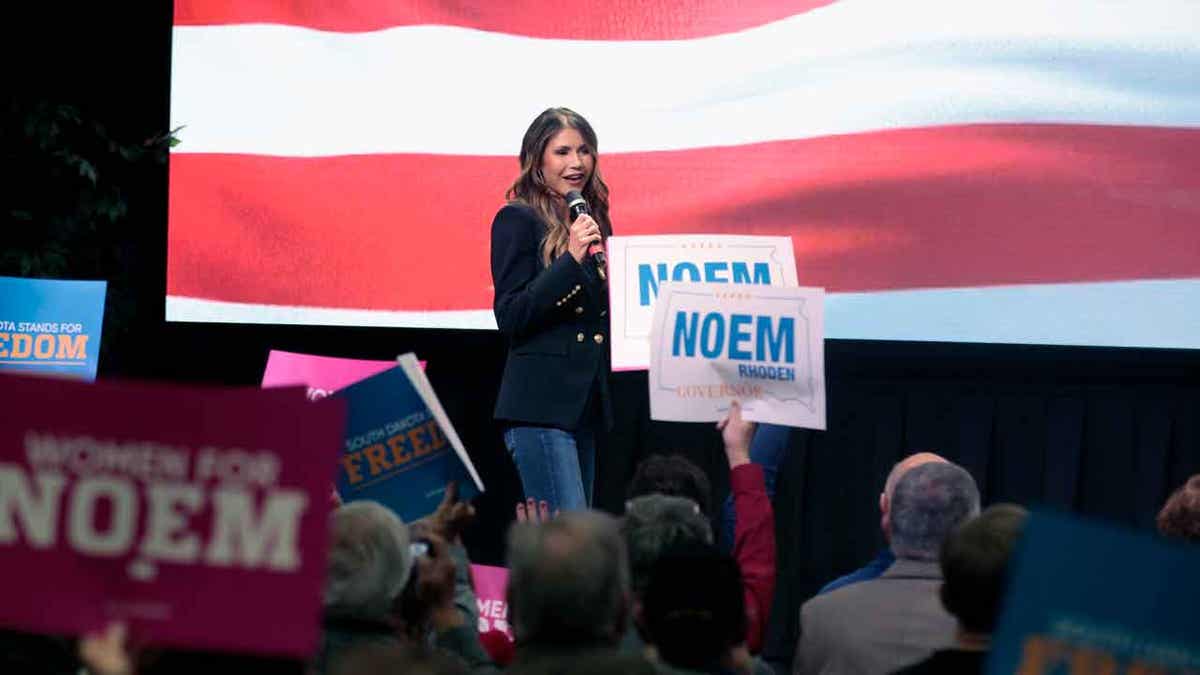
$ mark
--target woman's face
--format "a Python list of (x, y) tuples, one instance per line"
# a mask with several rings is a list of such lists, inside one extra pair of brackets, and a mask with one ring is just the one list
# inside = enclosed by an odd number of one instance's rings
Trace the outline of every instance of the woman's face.
[(592, 148), (587, 144), (578, 130), (570, 127), (558, 131), (550, 140), (543, 153), (540, 166), (546, 186), (561, 197), (571, 190), (582, 191), (590, 178), (596, 161)]

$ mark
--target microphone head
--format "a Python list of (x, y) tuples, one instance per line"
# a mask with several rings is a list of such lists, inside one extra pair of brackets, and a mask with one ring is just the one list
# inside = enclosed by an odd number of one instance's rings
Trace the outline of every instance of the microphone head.
[(567, 192), (564, 196), (567, 203), (572, 220), (576, 219), (582, 214), (589, 213), (588, 203), (579, 191), (572, 190)]

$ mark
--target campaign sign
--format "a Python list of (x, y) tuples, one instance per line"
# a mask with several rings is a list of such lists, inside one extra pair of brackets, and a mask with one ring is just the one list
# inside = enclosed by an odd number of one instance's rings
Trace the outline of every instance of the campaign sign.
[(482, 633), (494, 630), (506, 633), (513, 640), (513, 633), (508, 621), (508, 612), (506, 592), (508, 577), (508, 568), (471, 564), (470, 569), (478, 607), (478, 631)]
[(727, 413), (731, 399), (739, 400), (745, 420), (824, 430), (826, 424), (824, 382), (823, 319), (823, 289), (740, 286), (667, 282), (660, 285), (650, 344), (652, 349), (649, 376), (651, 419), (670, 421), (718, 421)]
[(991, 675), (1072, 675), (1089, 673), (1200, 673), (1200, 630), (1195, 613), (1200, 593), (1200, 546), (1163, 540), (1149, 533), (1129, 531), (1066, 516), (1038, 512), (1030, 516), (1014, 559), (1004, 607), (993, 637), (987, 672)]
[(650, 336), (656, 299), (664, 282), (696, 282), (739, 285), (796, 287), (798, 283), (791, 237), (720, 235), (649, 235), (645, 236), (612, 236), (607, 241), (610, 277), (612, 367), (614, 371), (648, 369), (650, 362)]
[(270, 350), (262, 381), (263, 388), (294, 385), (304, 385), (307, 389), (307, 395), (310, 400), (319, 400), (349, 385), (396, 366), (396, 361), (363, 360)]
[(157, 646), (306, 656), (314, 650), (320, 633), (321, 593), (326, 572), (328, 495), (345, 413), (343, 401), (307, 402), (301, 389), (193, 389), (161, 385), (105, 384), (9, 376), (0, 382), (0, 528), (0, 626), (32, 632), (75, 634), (97, 630), (114, 620), (126, 621), (135, 642)]
[(106, 286), (106, 281), (73, 281), (0, 277), (0, 370), (33, 374), (52, 374), (91, 381), (95, 379), (98, 363)]
[(336, 392), (333, 397), (345, 400), (348, 405), (346, 430), (335, 485), (342, 502), (367, 499), (383, 503), (409, 523), (437, 509), (449, 480), (458, 482), (460, 498), (468, 499), (482, 491), (483, 484), (415, 358), (407, 353), (400, 358), (400, 364)]

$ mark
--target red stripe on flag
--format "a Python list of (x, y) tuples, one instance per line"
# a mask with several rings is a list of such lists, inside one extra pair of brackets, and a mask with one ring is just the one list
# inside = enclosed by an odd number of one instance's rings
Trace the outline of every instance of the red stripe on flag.
[[(732, 147), (606, 155), (599, 162), (612, 189), (614, 226), (619, 234), (686, 233), (789, 234), (794, 240), (800, 282), (837, 291), (1200, 277), (1200, 130), (1095, 126), (989, 125), (893, 131)], [(370, 155), (312, 158), (174, 154), (171, 167), (168, 294), (253, 303), (391, 310), (474, 309), (490, 307), (489, 224), (516, 169), (516, 158), (425, 155)]]
[(291, 25), (336, 32), (365, 32), (407, 25), (446, 25), (541, 38), (604, 40), (657, 40), (697, 38), (748, 29), (829, 4), (835, 0), (745, 0), (734, 4), (723, 0), (677, 0), (668, 3), (650, 4), (637, 0), (585, 0), (568, 4), (529, 0), (468, 0), (459, 3), (440, 0), (361, 0), (357, 2), (283, 2), (279, 0), (175, 0), (175, 25), (211, 25), (261, 23)]

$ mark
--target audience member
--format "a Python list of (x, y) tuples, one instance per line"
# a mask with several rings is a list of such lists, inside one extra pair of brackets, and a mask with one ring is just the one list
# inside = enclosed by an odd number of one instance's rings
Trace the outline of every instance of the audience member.
[(1157, 516), (1156, 522), (1159, 533), (1165, 536), (1200, 543), (1200, 474), (1195, 474), (1170, 496)]
[[(761, 650), (774, 593), (776, 574), (776, 555), (773, 508), (766, 491), (763, 469), (749, 460), (751, 441), (755, 433), (755, 424), (742, 419), (740, 406), (734, 401), (727, 416), (716, 427), (721, 431), (724, 449), (730, 468), (730, 485), (736, 512), (736, 526), (732, 554), (740, 568), (744, 589), (744, 603), (747, 621), (746, 643), (749, 650), (756, 653)], [(673, 456), (666, 461), (652, 457), (639, 466), (629, 492), (631, 497), (654, 493), (684, 497), (694, 500), (705, 518), (710, 515), (706, 508), (709, 482), (702, 470), (681, 456)], [(711, 527), (706, 541), (712, 542)]]
[(324, 673), (341, 652), (357, 645), (370, 642), (396, 643), (405, 627), (400, 624), (397, 602), (414, 568), (408, 529), (395, 513), (374, 502), (358, 501), (338, 507), (331, 515), (331, 545), (324, 598), (325, 627), (320, 648), (312, 666), (317, 673)]
[(639, 621), (658, 658), (661, 673), (714, 673), (749, 672), (749, 661), (738, 658), (738, 648), (743, 645), (746, 628), (740, 575), (736, 562), (709, 544), (690, 542), (663, 554), (656, 560), (644, 595)]
[(648, 494), (661, 494), (688, 498), (697, 504), (706, 517), (711, 513), (711, 484), (705, 472), (681, 454), (666, 455), (655, 454), (638, 463), (626, 494), (629, 499)]
[(897, 560), (878, 578), (853, 584), (808, 600), (801, 608), (801, 634), (794, 665), (795, 672), (803, 674), (831, 673), (876, 674), (888, 673), (926, 657), (935, 650), (952, 645), (956, 621), (940, 604), (937, 592), (943, 578), (937, 561), (942, 542), (955, 526), (979, 512), (979, 492), (970, 474), (957, 465), (945, 462), (929, 462), (906, 471), (896, 482), (884, 528), (889, 532), (891, 548)]
[(398, 646), (424, 643), (431, 636), (437, 646), (462, 658), (473, 672), (489, 672), (495, 670), (479, 644), (475, 618), (477, 610), (470, 586), (465, 554), (446, 542), (444, 534), (457, 539), (454, 523), (470, 516), (454, 503), (453, 487), (438, 512), (414, 525), (426, 550), (416, 553), (411, 546), (410, 529), (391, 511), (374, 502), (358, 501), (337, 508), (332, 515), (329, 569), (324, 599), (325, 627), (320, 648), (311, 666), (316, 673), (330, 672), (341, 657), (366, 644)]
[(542, 523), (516, 523), (510, 531), (508, 538), (509, 582), (507, 592), (510, 622), (516, 638), (516, 658), (508, 670), (516, 674), (570, 672), (573, 666), (592, 659), (627, 660), (630, 671), (639, 668), (640, 656), (617, 654), (616, 646), (627, 626), (630, 596), (630, 579), (628, 558), (615, 518), (595, 511), (572, 511)]
[[(920, 452), (909, 456), (894, 465), (886, 479), (883, 491), (879, 494), (879, 507), (881, 515), (881, 528), (886, 542), (889, 538), (889, 524), (892, 497), (896, 483), (905, 472), (919, 465), (931, 462), (946, 462), (941, 456), (927, 452)], [(873, 560), (861, 568), (836, 579), (828, 583), (817, 592), (823, 594), (850, 584), (877, 578), (896, 561), (889, 545), (883, 549)]]
[(1025, 508), (1013, 504), (996, 504), (957, 527), (946, 540), (941, 550), (940, 563), (944, 579), (940, 593), (942, 604), (959, 622), (954, 647), (936, 651), (928, 658), (898, 672), (908, 675), (969, 675), (983, 672), (992, 633), (999, 615), (1006, 588), (1008, 564), (1028, 515)]
[(431, 545), (431, 555), (418, 557), (416, 569), (418, 579), (426, 579), (426, 568), (434, 572), (432, 578), (437, 579), (436, 571), (446, 569), (447, 561), (452, 562), (452, 594), (447, 594), (445, 579), (426, 588), (421, 582), (417, 584), (418, 604), (428, 608), (428, 621), (423, 632), (426, 638), (432, 631), (435, 645), (462, 658), (473, 673), (491, 673), (497, 670), (477, 631), (478, 605), (471, 578), (470, 563), (461, 537), (462, 531), (474, 520), (475, 512), (471, 503), (458, 501), (458, 484), (449, 482), (439, 507), (431, 514), (413, 523), (410, 530), (417, 536), (427, 539)]
[(653, 569), (660, 556), (673, 548), (690, 543), (712, 544), (713, 537), (710, 523), (701, 512), (697, 504), (688, 498), (661, 494), (648, 494), (629, 500), (626, 504), (626, 513), (621, 522), (621, 529), (627, 548), (630, 561), (633, 598), (635, 606), (643, 597)]

